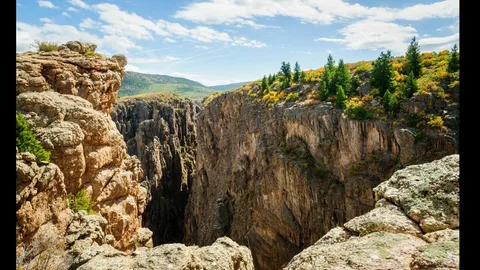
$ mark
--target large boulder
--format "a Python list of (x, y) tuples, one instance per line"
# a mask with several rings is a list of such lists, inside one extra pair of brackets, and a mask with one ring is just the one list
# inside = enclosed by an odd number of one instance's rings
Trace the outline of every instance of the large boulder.
[(313, 245), (307, 248), (293, 258), (285, 269), (420, 269), (459, 269), (459, 163), (459, 155), (451, 155), (429, 163), (409, 166), (394, 173), (391, 178), (374, 188), (377, 201), (376, 208), (365, 214), (346, 222), (343, 227), (337, 227), (329, 232)]

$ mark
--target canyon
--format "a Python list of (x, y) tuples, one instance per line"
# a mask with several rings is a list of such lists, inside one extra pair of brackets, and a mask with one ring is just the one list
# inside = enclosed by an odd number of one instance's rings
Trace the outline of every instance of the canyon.
[[(37, 160), (31, 153), (16, 150), (17, 188), (17, 257), (32, 267), (48, 266), (63, 269), (128, 269), (297, 269), (311, 265), (323, 268), (345, 267), (344, 260), (351, 255), (357, 265), (372, 263), (364, 258), (371, 250), (356, 255), (349, 246), (374, 246), (383, 241), (388, 241), (387, 250), (375, 261), (386, 268), (384, 253), (393, 254), (401, 250), (405, 256), (394, 262), (387, 261), (396, 267), (418, 269), (433, 265), (458, 268), (458, 156), (459, 149), (458, 136), (459, 109), (448, 105), (433, 94), (417, 96), (402, 104), (402, 113), (409, 114), (424, 110), (452, 116), (443, 130), (423, 129), (420, 137), (411, 129), (388, 120), (352, 120), (329, 102), (283, 102), (269, 104), (251, 96), (248, 90), (240, 89), (215, 96), (200, 103), (166, 93), (117, 98), (128, 60), (121, 54), (106, 58), (84, 55), (88, 51), (95, 51), (95, 45), (73, 41), (61, 46), (60, 51), (17, 54), (16, 110), (25, 117), (42, 146), (51, 153), (50, 162)], [(448, 193), (447, 207), (429, 212), (432, 199), (425, 193), (422, 203), (429, 207), (412, 206), (413, 212), (404, 208), (406, 199), (398, 194), (412, 194), (432, 185)], [(83, 189), (93, 203), (94, 215), (72, 211), (69, 206), (69, 194), (76, 194)], [(428, 262), (424, 255), (439, 245), (454, 252), (457, 257), (447, 262)], [(393, 184), (403, 179), (417, 179), (426, 185), (403, 189)], [(404, 225), (400, 229), (387, 222), (372, 218), (378, 212)], [(332, 264), (324, 264), (320, 258), (333, 256), (329, 248), (343, 255)], [(306, 96), (314, 87), (300, 84), (300, 94)], [(42, 260), (41, 254), (49, 254), (48, 261)], [(436, 183), (436, 178), (453, 184)], [(400, 248), (404, 244), (410, 247), (405, 252)]]

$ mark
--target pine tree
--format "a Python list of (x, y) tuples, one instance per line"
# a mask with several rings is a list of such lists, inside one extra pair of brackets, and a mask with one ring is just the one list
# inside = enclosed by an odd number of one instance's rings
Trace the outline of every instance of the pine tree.
[(347, 95), (346, 97), (343, 87), (341, 85), (337, 85), (336, 88), (336, 107), (339, 108), (345, 108), (345, 100), (347, 99)]
[(419, 78), (423, 64), (420, 55), (420, 48), (418, 42), (414, 36), (407, 50), (406, 55), (407, 63), (406, 70), (406, 74), (410, 74), (412, 71), (415, 77), (415, 78)]
[(288, 63), (282, 62), (280, 72), (283, 77), (282, 85), (282, 89), (285, 89), (291, 86), (292, 73), (291, 72), (290, 63)]
[(348, 69), (345, 65), (342, 58), (341, 60), (340, 58), (338, 67), (336, 68), (332, 83), (335, 85), (341, 85), (344, 90), (347, 91), (347, 95), (349, 94), (351, 87), (351, 80), (350, 73)]
[(411, 71), (407, 79), (405, 87), (405, 95), (407, 98), (411, 98), (415, 92), (417, 92), (419, 88), (416, 80), (412, 71)]
[(272, 83), (275, 82), (276, 78), (276, 74), (273, 74), (272, 79)]
[(268, 81), (268, 85), (271, 85), (273, 82), (273, 78), (271, 74), (269, 74), (267, 81)]
[(298, 83), (300, 79), (301, 71), (300, 67), (298, 63), (299, 62), (296, 62), (294, 68), (293, 82)]
[(392, 95), (390, 91), (388, 89), (383, 96), (383, 107), (384, 107), (386, 111), (390, 111), (390, 102)]
[(267, 79), (265, 75), (264, 74), (264, 78), (263, 76), (261, 87), (263, 91), (264, 90), (266, 89), (268, 85), (267, 83)]
[(380, 56), (373, 63), (373, 68), (371, 74), (371, 85), (379, 89), (380, 96), (383, 96), (387, 90), (391, 90), (392, 93), (395, 87), (393, 77), (394, 79), (394, 72), (392, 64), (393, 55), (392, 57), (390, 50), (386, 52), (388, 53), (381, 52)]
[(455, 44), (451, 51), (451, 52), (447, 60), (448, 64), (447, 67), (447, 71), (451, 73), (455, 72), (459, 70), (459, 59), (458, 48), (456, 44)]
[(333, 58), (330, 53), (327, 59), (327, 63), (324, 66), (324, 71), (321, 77), (321, 81), (322, 85), (323, 83), (325, 84), (325, 88), (323, 89), (325, 97), (326, 98), (322, 100), (326, 100), (328, 97), (336, 94), (336, 88), (334, 83), (333, 85), (333, 79), (335, 72), (335, 67)]
[(323, 101), (327, 100), (328, 96), (328, 90), (325, 82), (323, 80), (320, 85), (319, 92), (320, 96), (320, 100)]

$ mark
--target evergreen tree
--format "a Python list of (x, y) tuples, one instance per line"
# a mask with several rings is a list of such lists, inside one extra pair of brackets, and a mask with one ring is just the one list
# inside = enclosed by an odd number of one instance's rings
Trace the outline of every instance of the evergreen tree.
[(325, 83), (325, 88), (323, 89), (325, 97), (323, 100), (326, 100), (328, 97), (336, 94), (336, 88), (334, 82), (333, 84), (333, 79), (335, 72), (335, 67), (333, 58), (330, 53), (327, 59), (327, 62), (324, 66), (324, 70), (321, 77), (321, 85)]
[(418, 42), (414, 36), (407, 50), (406, 55), (407, 62), (406, 69), (406, 74), (410, 74), (412, 71), (416, 79), (420, 76), (420, 75), (422, 67), (422, 60), (420, 57), (420, 48)]
[(383, 105), (386, 111), (393, 112), (394, 114), (397, 113), (397, 112), (399, 108), (399, 103), (397, 97), (388, 90), (387, 90), (384, 95), (383, 98)]
[(298, 62), (296, 62), (294, 67), (293, 82), (298, 83), (300, 79), (301, 74), (301, 70), (299, 65)]
[(290, 63), (288, 63), (282, 62), (281, 69), (280, 67), (280, 72), (283, 77), (282, 86), (282, 90), (291, 86), (292, 72), (291, 73)]
[(268, 81), (268, 85), (271, 85), (273, 82), (274, 81), (272, 76), (270, 73), (267, 80)]
[(390, 102), (392, 95), (390, 91), (388, 89), (383, 96), (383, 107), (384, 107), (386, 111), (390, 111)]
[(459, 70), (459, 59), (458, 48), (456, 44), (455, 44), (451, 51), (451, 52), (447, 60), (448, 64), (447, 67), (447, 71), (451, 73), (455, 72)]
[(395, 87), (393, 77), (394, 79), (394, 72), (392, 64), (393, 55), (392, 57), (390, 50), (386, 52), (388, 53), (381, 52), (380, 56), (373, 63), (373, 68), (371, 74), (371, 85), (379, 89), (380, 96), (383, 96), (387, 90), (391, 90), (392, 93)]
[(417, 92), (419, 88), (416, 80), (412, 71), (411, 71), (407, 79), (405, 87), (405, 95), (407, 98), (411, 98), (415, 92)]
[(328, 89), (325, 82), (323, 80), (320, 84), (319, 92), (320, 96), (320, 100), (323, 101), (325, 101), (328, 97)]
[(336, 88), (336, 107), (339, 108), (345, 108), (345, 100), (347, 99), (347, 95), (346, 97), (343, 87), (341, 85), (337, 85)]
[(306, 73), (303, 71), (301, 71), (300, 76), (300, 81), (304, 81), (306, 76)]
[(348, 69), (345, 65), (342, 58), (341, 60), (340, 58), (338, 67), (336, 68), (332, 83), (335, 85), (341, 85), (345, 92), (346, 91), (348, 96), (351, 86), (351, 80), (350, 73)]
[(272, 83), (275, 82), (276, 78), (276, 74), (273, 74), (272, 79)]
[(263, 76), (261, 87), (263, 91), (264, 90), (266, 89), (268, 85), (267, 83), (267, 79), (265, 75), (264, 74), (264, 78)]

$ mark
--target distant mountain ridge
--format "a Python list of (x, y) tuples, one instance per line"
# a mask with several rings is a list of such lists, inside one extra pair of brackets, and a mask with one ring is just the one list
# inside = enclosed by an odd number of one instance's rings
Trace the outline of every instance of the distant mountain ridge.
[(252, 81), (247, 81), (249, 82), (241, 82), (228, 84), (224, 85), (220, 85), (210, 86), (208, 87), (217, 90), (228, 90), (240, 87), (241, 86), (249, 83)]
[(236, 83), (224, 85), (220, 85), (208, 87), (198, 82), (184, 78), (165, 75), (140, 73), (131, 71), (126, 71), (121, 87), (118, 93), (118, 97), (132, 96), (141, 94), (154, 93), (166, 93), (166, 92), (174, 94), (194, 100), (201, 100), (210, 94), (217, 91), (222, 91), (236, 88), (249, 82)]

